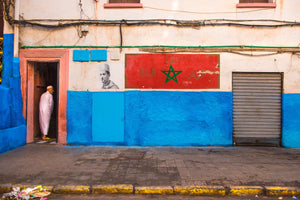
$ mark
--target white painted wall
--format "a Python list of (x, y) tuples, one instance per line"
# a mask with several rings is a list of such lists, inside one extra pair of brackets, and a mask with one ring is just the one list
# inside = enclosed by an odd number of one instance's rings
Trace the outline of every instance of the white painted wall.
[[(300, 93), (300, 69), (299, 71), (300, 63), (300, 55), (286, 54), (282, 54), (260, 57), (255, 57), (243, 56), (232, 54), (224, 53), (220, 55), (220, 67), (221, 90), (228, 91), (232, 91), (232, 72), (284, 72), (283, 91), (285, 93)], [(260, 54), (268, 54), (266, 52)], [(253, 53), (258, 54), (260, 53)]]
[[(152, 19), (202, 20), (207, 19), (271, 19), (291, 21), (300, 21), (300, 0), (276, 0), (277, 8), (236, 8), (237, 0), (170, 0), (166, 1), (156, 0), (140, 0), (144, 8), (130, 9), (110, 9), (102, 7), (107, 0), (82, 0), (82, 11), (79, 5), (80, 0), (42, 0), (25, 0), (20, 2), (20, 14), (25, 20), (36, 19), (67, 19), (118, 20), (125, 19), (129, 20)], [(123, 46), (159, 45), (185, 46), (242, 45), (267, 46), (300, 46), (300, 27), (264, 28), (254, 28), (232, 27), (227, 26), (192, 28), (181, 28), (169, 26), (123, 26)], [(58, 29), (47, 29), (28, 26), (20, 28), (20, 46), (73, 46), (70, 49), (69, 90), (86, 90), (95, 91), (100, 90), (101, 85), (98, 74), (97, 62), (72, 62), (72, 50), (79, 46), (120, 46), (120, 35), (118, 26), (109, 26), (103, 27), (90, 25), (87, 36), (80, 38), (78, 34), (79, 27), (73, 27)], [(231, 80), (233, 71), (252, 72), (284, 72), (284, 93), (300, 93), (300, 55), (284, 54), (259, 57), (243, 56), (229, 53), (215, 52), (220, 54), (220, 62), (221, 70), (219, 91), (232, 91)], [(127, 49), (123, 48), (120, 60), (110, 60), (110, 50), (108, 56), (111, 67), (111, 78), (120, 88), (124, 90), (124, 66), (126, 53), (145, 53), (136, 48)], [(267, 54), (268, 52), (259, 52), (255, 54)]]
[[(297, 10), (299, 7), (299, 0), (274, 0), (277, 5), (276, 9), (270, 9), (254, 8), (248, 9), (235, 7), (239, 0), (163, 0), (140, 0), (144, 8), (130, 9), (108, 9), (103, 7), (104, 3), (108, 3), (108, 0), (98, 0), (97, 2), (94, 0), (81, 0), (82, 4), (82, 8), (85, 14), (82, 15), (82, 18), (87, 19), (124, 19), (157, 19), (161, 18), (180, 19), (218, 19), (253, 19), (253, 17), (257, 18), (266, 19), (294, 20), (300, 18), (300, 14)], [(26, 19), (80, 19), (80, 11), (79, 0), (43, 0), (43, 3), (39, 0), (28, 0), (24, 1), (20, 1), (20, 15)]]
[(14, 32), (14, 31), (13, 27), (9, 25), (9, 24), (5, 19), (4, 21), (3, 34), (13, 34)]
[[(73, 51), (71, 49), (70, 51), (70, 66), (71, 64), (69, 71), (69, 89), (71, 90), (82, 91), (97, 91), (102, 90), (102, 84), (100, 80), (100, 65), (104, 65), (102, 64), (107, 63), (110, 65), (110, 74), (111, 72), (110, 80), (112, 80), (120, 89), (124, 89), (125, 85), (125, 79), (124, 75), (125, 73), (124, 64), (121, 62), (115, 62), (109, 59), (107, 62), (73, 62), (72, 59), (73, 55)], [(110, 51), (108, 51), (109, 55)]]

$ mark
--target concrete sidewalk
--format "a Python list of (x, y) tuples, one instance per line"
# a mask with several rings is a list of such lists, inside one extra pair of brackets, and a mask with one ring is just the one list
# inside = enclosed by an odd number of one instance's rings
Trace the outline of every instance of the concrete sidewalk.
[[(300, 195), (300, 149), (293, 149), (266, 147), (177, 147), (129, 147), (80, 146), (76, 147), (51, 144), (28, 144), (23, 147), (0, 155), (0, 185), (3, 190), (16, 184), (27, 185), (38, 185), (53, 186), (52, 191), (61, 192), (75, 190), (73, 186), (79, 186), (79, 193), (105, 193), (105, 187), (110, 187), (111, 192), (113, 187), (117, 187), (116, 191), (126, 191), (130, 193), (145, 193), (161, 189), (162, 193), (177, 193), (184, 194), (198, 187), (194, 192), (209, 191), (216, 194), (225, 195), (234, 192), (234, 188), (239, 189), (235, 186), (246, 186), (246, 189), (252, 188), (261, 193), (265, 194), (271, 191), (271, 186), (279, 186), (273, 190), (285, 191), (292, 190), (292, 194)], [(121, 189), (119, 184), (125, 184)]]

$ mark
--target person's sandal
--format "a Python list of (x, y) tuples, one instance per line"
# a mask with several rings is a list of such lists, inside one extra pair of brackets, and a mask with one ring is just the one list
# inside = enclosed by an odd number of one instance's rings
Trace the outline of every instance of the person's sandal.
[(45, 136), (43, 137), (42, 135), (42, 140), (45, 141), (46, 140), (50, 140), (50, 138)]

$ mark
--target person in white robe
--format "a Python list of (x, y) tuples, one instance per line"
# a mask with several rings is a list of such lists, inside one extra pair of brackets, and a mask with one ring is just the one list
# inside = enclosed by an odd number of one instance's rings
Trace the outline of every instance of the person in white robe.
[(39, 119), (40, 127), (42, 135), (42, 139), (44, 140), (48, 139), (47, 136), (49, 128), (50, 120), (53, 109), (54, 103), (53, 99), (53, 95), (52, 95), (54, 92), (53, 86), (48, 86), (47, 89), (47, 91), (41, 95), (40, 99), (39, 108)]

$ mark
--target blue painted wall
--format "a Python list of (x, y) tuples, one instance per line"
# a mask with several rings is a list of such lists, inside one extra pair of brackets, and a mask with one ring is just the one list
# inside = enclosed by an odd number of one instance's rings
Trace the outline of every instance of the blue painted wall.
[(133, 91), (127, 91), (125, 97), (125, 134), (126, 144), (131, 145), (180, 145), (184, 146), (199, 145), (223, 146), (232, 145), (232, 92), (185, 92), (151, 91), (147, 92)]
[(90, 54), (89, 50), (73, 50), (73, 61), (88, 62), (90, 59)]
[(11, 123), (10, 105), (10, 92), (9, 88), (4, 87), (0, 85), (0, 114), (1, 118), (0, 123), (0, 130), (5, 129), (10, 127)]
[(9, 88), (9, 85), (10, 77), (12, 77), (13, 71), (13, 66), (12, 68), (13, 62), (13, 54), (14, 38), (14, 34), (4, 34), (3, 37), (3, 69), (2, 80), (1, 85)]
[(13, 67), (12, 73), (12, 77), (10, 77), (10, 83), (11, 103), (11, 117), (12, 115), (11, 122), (11, 127), (14, 127), (26, 124), (25, 120), (22, 113), (23, 104), (22, 101), (21, 86), (20, 67), (20, 62), (19, 58), (15, 57), (13, 59), (13, 63), (12, 67)]
[(3, 39), (3, 73), (2, 82), (0, 88), (0, 115), (1, 119), (0, 126), (0, 153), (3, 153), (12, 149), (25, 145), (26, 141), (26, 123), (23, 117), (22, 112), (22, 103), (20, 73), (20, 62), (19, 58), (13, 58), (13, 48), (14, 34), (4, 34)]
[(67, 143), (70, 144), (92, 144), (92, 93), (88, 92), (83, 92), (68, 91), (67, 96), (68, 101), (67, 102)]
[(3, 153), (11, 150), (25, 145), (26, 143), (26, 125), (21, 125), (16, 127), (5, 129), (0, 130), (0, 153)]
[(300, 94), (283, 94), (282, 109), (282, 144), (284, 147), (299, 148), (300, 148), (300, 113), (297, 108), (300, 108)]
[(93, 61), (106, 61), (107, 59), (107, 50), (91, 50), (91, 56), (90, 60)]
[[(216, 146), (225, 146), (232, 145), (232, 92), (184, 92), (162, 91), (137, 91), (115, 92), (84, 92), (68, 91), (67, 116), (67, 140), (68, 144), (96, 144), (101, 143), (112, 144), (116, 143), (128, 145), (159, 145), (188, 146), (192, 145), (203, 146), (209, 145)], [(96, 125), (96, 122), (106, 118), (111, 122), (100, 123)], [(124, 130), (122, 131), (123, 125), (122, 113), (124, 113)], [(116, 128), (121, 132), (115, 132)], [(101, 109), (103, 105), (106, 109)]]
[[(194, 146), (228, 146), (232, 145), (232, 92), (191, 92), (169, 91), (136, 91), (114, 92), (84, 92), (68, 91), (68, 106), (67, 110), (68, 122), (68, 144), (122, 144), (131, 146), (138, 145), (144, 146), (151, 145)], [(300, 94), (283, 94), (282, 111), (282, 146), (292, 148), (300, 148), (300, 113), (295, 111), (300, 105)], [(122, 118), (124, 112), (124, 121)]]
[(93, 93), (92, 120), (92, 138), (94, 143), (105, 144), (109, 143), (120, 144), (124, 144), (124, 92), (97, 92)]

